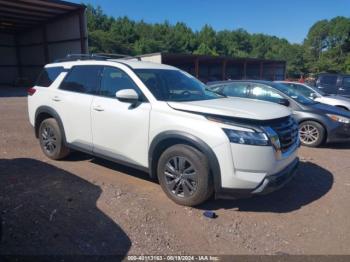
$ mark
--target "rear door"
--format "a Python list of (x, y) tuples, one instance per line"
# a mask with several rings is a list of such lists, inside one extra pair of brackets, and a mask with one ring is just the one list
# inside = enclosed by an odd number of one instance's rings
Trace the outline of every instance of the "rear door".
[(148, 143), (149, 125), (151, 106), (145, 99), (136, 105), (132, 105), (129, 103), (119, 101), (116, 97), (116, 92), (125, 89), (134, 89), (142, 99), (143, 94), (128, 74), (119, 68), (106, 66), (103, 70), (100, 92), (93, 100), (91, 113), (92, 121), (93, 143), (93, 149), (94, 153), (101, 154), (105, 156), (124, 161), (133, 164), (145, 167), (148, 167)]
[(338, 89), (338, 94), (346, 97), (350, 97), (350, 76), (344, 76), (341, 82), (341, 84), (339, 88)]
[(91, 112), (90, 110), (94, 95), (96, 94), (99, 88), (101, 72), (103, 67), (99, 66), (85, 65), (73, 66), (68, 73), (56, 91), (52, 95), (51, 99), (55, 105), (54, 107), (61, 118), (64, 128), (67, 142), (88, 151), (92, 151)]

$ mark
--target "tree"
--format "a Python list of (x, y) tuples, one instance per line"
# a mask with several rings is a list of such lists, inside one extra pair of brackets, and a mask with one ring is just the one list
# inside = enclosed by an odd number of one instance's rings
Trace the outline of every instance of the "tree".
[(179, 22), (174, 25), (167, 22), (153, 24), (142, 21), (137, 22), (125, 17), (114, 18), (105, 15), (101, 8), (87, 5), (87, 21), (90, 52), (118, 53), (136, 55), (140, 54), (158, 52), (189, 53), (211, 55), (220, 55), (236, 57), (246, 57), (283, 60), (287, 61), (287, 73), (296, 77), (301, 74), (322, 72), (322, 71), (350, 73), (350, 18), (344, 17), (336, 17), (330, 20), (320, 20), (311, 27), (303, 44), (292, 44), (285, 39), (263, 34), (250, 34), (243, 29), (215, 31), (210, 25), (204, 25), (200, 31), (194, 31), (185, 24)]

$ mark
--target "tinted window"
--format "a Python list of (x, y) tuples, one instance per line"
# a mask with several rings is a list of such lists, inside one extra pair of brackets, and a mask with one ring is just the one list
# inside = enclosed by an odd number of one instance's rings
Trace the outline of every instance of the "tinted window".
[(223, 89), (223, 94), (228, 96), (239, 97), (247, 97), (248, 93), (248, 84), (242, 83), (234, 83), (226, 85), (225, 85)]
[(263, 100), (277, 103), (280, 102), (283, 97), (270, 87), (256, 83), (253, 83), (251, 86), (250, 96), (253, 98)]
[(320, 82), (321, 86), (322, 84), (329, 85), (336, 85), (337, 80), (337, 76), (330, 76), (324, 75), (326, 76), (321, 76), (320, 78)]
[(288, 86), (294, 90), (298, 93), (304, 96), (312, 98), (314, 93), (315, 96), (316, 94), (316, 92), (309, 88), (305, 86), (298, 84), (286, 83), (288, 84), (284, 84)]
[(114, 98), (117, 91), (124, 89), (133, 89), (140, 94), (140, 92), (137, 86), (133, 81), (126, 73), (119, 69), (111, 67), (105, 67), (103, 71), (102, 79), (101, 84), (101, 88), (99, 94), (105, 96)]
[(40, 74), (36, 83), (37, 86), (48, 87), (53, 83), (60, 73), (64, 71), (64, 68), (62, 67), (50, 67), (48, 68), (44, 68)]
[(350, 89), (350, 77), (344, 77), (343, 80), (343, 87), (349, 89)]
[(316, 103), (315, 101), (303, 95), (302, 94), (291, 87), (290, 86), (278, 83), (272, 83), (271, 86), (279, 91), (283, 93), (294, 100), (302, 104), (307, 105)]
[(76, 92), (92, 94), (96, 94), (99, 88), (100, 77), (102, 69), (102, 66), (74, 66), (70, 71), (66, 77), (61, 84), (60, 89)]
[(189, 74), (179, 70), (157, 69), (135, 69), (136, 73), (154, 96), (159, 100), (164, 101), (192, 101), (213, 99), (218, 98), (224, 97), (206, 89), (206, 86), (198, 80)]

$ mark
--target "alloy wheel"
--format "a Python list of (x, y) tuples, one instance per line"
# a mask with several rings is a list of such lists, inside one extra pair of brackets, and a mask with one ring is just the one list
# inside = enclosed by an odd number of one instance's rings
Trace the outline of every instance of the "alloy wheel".
[(57, 139), (54, 132), (53, 128), (47, 125), (45, 125), (42, 130), (41, 136), (42, 140), (42, 144), (44, 148), (45, 151), (49, 154), (53, 154), (57, 147)]
[(314, 143), (318, 140), (320, 135), (319, 131), (316, 127), (312, 125), (307, 124), (301, 126), (299, 131), (300, 139), (304, 144), (308, 144), (309, 145)]
[(198, 173), (196, 169), (190, 161), (186, 157), (180, 156), (175, 156), (170, 159), (165, 166), (165, 170), (164, 171), (166, 184), (167, 188), (170, 192), (178, 197), (184, 198), (189, 197), (193, 195), (197, 189), (198, 179)]

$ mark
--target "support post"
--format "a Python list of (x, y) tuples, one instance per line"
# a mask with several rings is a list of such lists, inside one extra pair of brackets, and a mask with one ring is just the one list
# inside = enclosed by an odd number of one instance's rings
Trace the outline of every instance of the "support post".
[(247, 77), (246, 70), (247, 72), (247, 62), (245, 59), (244, 64), (243, 76), (244, 78), (242, 79), (246, 79)]
[(85, 23), (85, 8), (81, 9), (80, 9), (78, 13), (79, 19), (80, 38), (81, 52), (82, 54), (86, 54), (87, 53), (86, 46), (86, 34), (84, 25)]
[(49, 62), (49, 54), (48, 45), (47, 36), (46, 25), (44, 25), (42, 29), (43, 46), (44, 50), (44, 58), (45, 64), (48, 64)]
[(195, 61), (195, 74), (196, 78), (199, 78), (199, 58), (196, 58)]
[(226, 72), (227, 60), (223, 60), (222, 71), (222, 80), (226, 80)]

